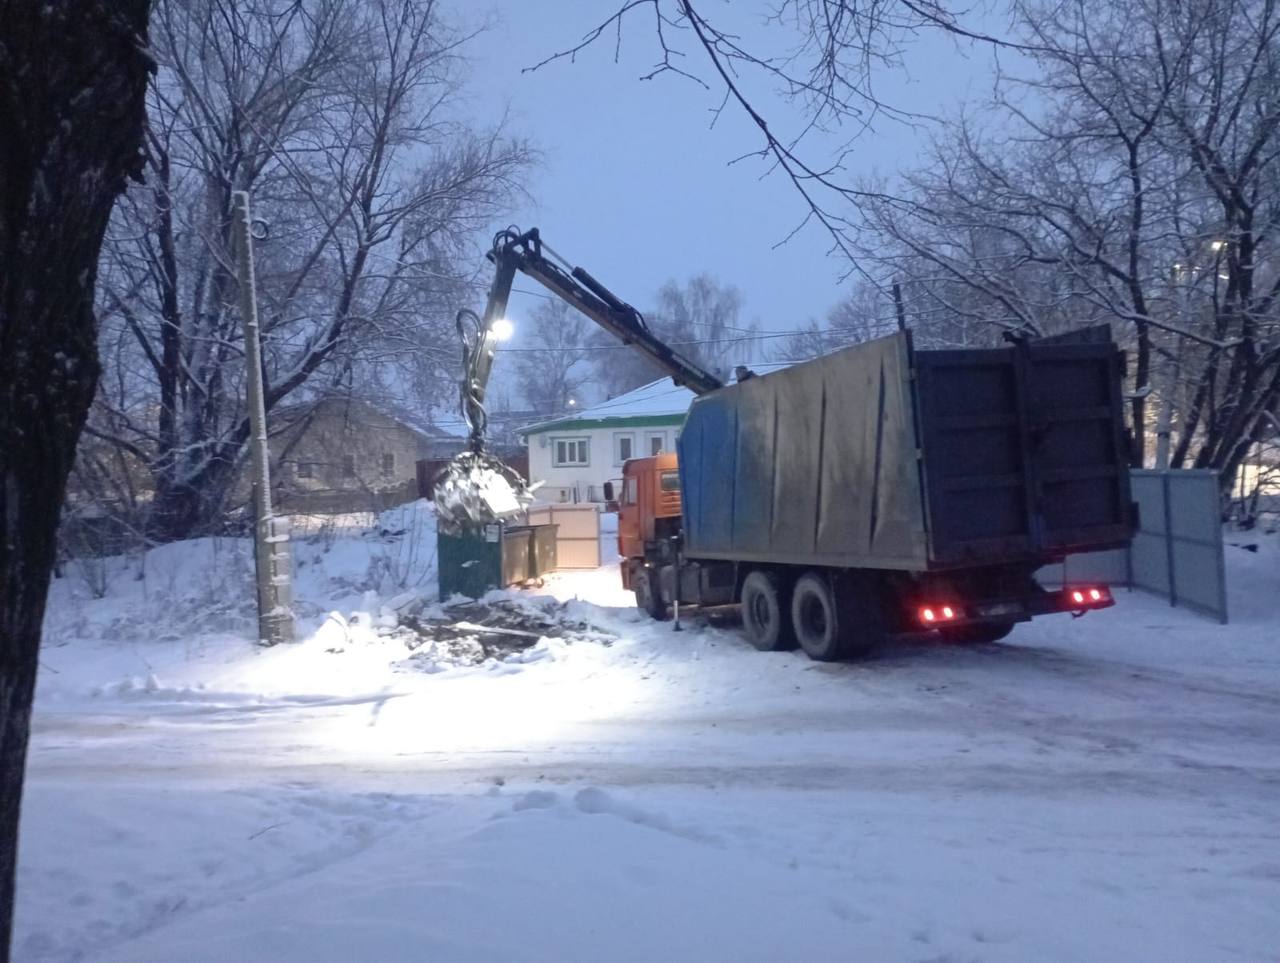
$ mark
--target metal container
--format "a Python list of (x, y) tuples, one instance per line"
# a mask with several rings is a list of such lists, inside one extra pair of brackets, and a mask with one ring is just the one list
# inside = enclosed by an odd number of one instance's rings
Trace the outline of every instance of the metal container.
[(556, 570), (557, 566), (557, 535), (559, 526), (554, 524), (529, 525), (530, 542), (529, 571), (529, 578), (540, 578)]
[(456, 594), (478, 599), (489, 591), (501, 587), (504, 569), (503, 558), (503, 533), (501, 524), (492, 524), (479, 531), (462, 535), (453, 535), (440, 531), (437, 537), (438, 547), (437, 562), (440, 600), (446, 600)]
[(456, 594), (478, 599), (491, 590), (519, 584), (552, 572), (556, 567), (556, 525), (518, 525), (510, 523), (494, 523), (477, 532), (461, 536), (439, 532), (438, 537), (438, 573), (440, 597), (443, 601)]
[(524, 582), (531, 577), (530, 567), (531, 555), (531, 534), (526, 527), (512, 526), (505, 530), (502, 537), (501, 586), (505, 587)]
[(753, 377), (695, 399), (678, 442), (687, 558), (920, 571), (1041, 559), (1127, 543), (1133, 528), (1120, 393), (1122, 356), (1106, 333), (1073, 341), (1048, 339), (995, 349), (913, 352), (909, 334), (903, 332), (767, 375)]

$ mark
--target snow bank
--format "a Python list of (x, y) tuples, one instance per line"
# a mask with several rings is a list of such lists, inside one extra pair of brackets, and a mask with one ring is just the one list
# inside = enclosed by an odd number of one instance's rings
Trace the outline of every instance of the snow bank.
[(540, 592), (502, 592), (450, 618), (457, 624), (500, 614), (539, 637), (465, 658), (444, 645), (410, 652), (399, 635), (410, 619), (443, 617), (433, 596), (434, 534), (429, 507), (419, 504), (360, 528), (310, 535), (296, 546), (305, 631), (296, 645), (259, 649), (229, 593), (247, 575), (241, 543), (211, 540), (156, 550), (137, 581), (135, 561), (118, 560), (105, 598), (93, 600), (75, 578), (59, 580), (42, 666), (23, 827), (16, 951), (19, 960), (535, 960), (1270, 959), (1280, 942), (1277, 747), (1280, 739), (1280, 621), (1273, 611), (1280, 557), (1276, 538), (1232, 532), (1227, 552), (1234, 623), (1222, 626), (1139, 593), (1120, 593), (1116, 608), (1081, 618), (1045, 617), (995, 645), (955, 646), (924, 638), (888, 647), (861, 663), (819, 666), (794, 653), (755, 653), (731, 625), (690, 618), (683, 633), (640, 616), (613, 568), (554, 575)]

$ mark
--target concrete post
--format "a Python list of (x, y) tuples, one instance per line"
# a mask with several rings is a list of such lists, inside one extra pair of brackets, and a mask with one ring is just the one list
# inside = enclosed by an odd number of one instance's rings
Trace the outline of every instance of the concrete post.
[(249, 440), (253, 478), (253, 496), (259, 640), (267, 645), (294, 640), (291, 574), (287, 526), (272, 512), (268, 439), (265, 412), (263, 374), (257, 310), (249, 196), (247, 192), (234, 192), (233, 212), (241, 311), (245, 342), (247, 401), (251, 431)]

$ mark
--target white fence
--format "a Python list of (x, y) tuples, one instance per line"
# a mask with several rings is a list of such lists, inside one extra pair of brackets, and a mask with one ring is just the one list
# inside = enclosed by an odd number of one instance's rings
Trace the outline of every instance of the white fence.
[(600, 538), (600, 513), (597, 506), (590, 504), (555, 504), (551, 505), (535, 505), (528, 510), (528, 523), (534, 525), (552, 524), (557, 526), (556, 541), (557, 569), (591, 569), (601, 567)]
[(1228, 611), (1218, 479), (1216, 472), (1208, 470), (1132, 470), (1131, 479), (1132, 494), (1139, 507), (1140, 525), (1129, 549), (1068, 556), (1066, 563), (1041, 570), (1041, 580), (1050, 583), (1099, 581), (1142, 589), (1167, 598), (1171, 605), (1186, 607), (1228, 623)]

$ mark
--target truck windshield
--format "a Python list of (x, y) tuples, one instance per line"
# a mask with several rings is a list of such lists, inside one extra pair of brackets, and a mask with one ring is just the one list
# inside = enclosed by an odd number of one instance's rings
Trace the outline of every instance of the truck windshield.
[(662, 492), (674, 492), (680, 490), (678, 471), (665, 471), (661, 474), (660, 485)]

